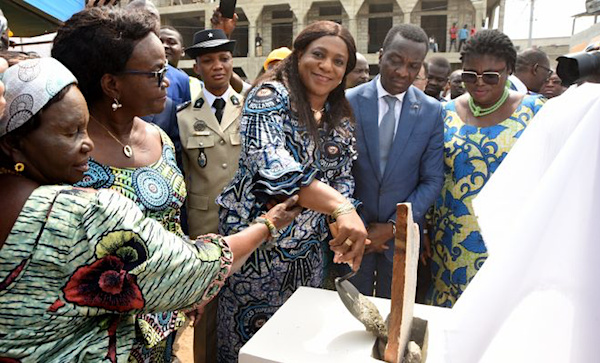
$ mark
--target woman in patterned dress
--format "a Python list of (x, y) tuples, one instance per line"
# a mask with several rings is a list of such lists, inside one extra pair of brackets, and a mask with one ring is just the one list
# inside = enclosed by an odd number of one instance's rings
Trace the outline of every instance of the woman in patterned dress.
[[(330, 248), (335, 252), (334, 262), (350, 262), (354, 269), (359, 269), (366, 236), (364, 225), (352, 206), (354, 183), (351, 173), (352, 162), (355, 155), (351, 109), (344, 95), (345, 76), (353, 69), (356, 61), (354, 40), (346, 29), (333, 22), (322, 21), (311, 24), (300, 33), (294, 42), (292, 54), (265, 75), (249, 93), (242, 115), (241, 127), (242, 145), (238, 172), (216, 201), (221, 205), (220, 232), (229, 233), (246, 227), (257, 216), (264, 212), (274, 200), (292, 195), (298, 195), (300, 205), (305, 209), (288, 228), (273, 237), (266, 247), (253, 254), (219, 296), (217, 340), (218, 338), (218, 361), (223, 362), (234, 362), (242, 345), (265, 323), (299, 286), (319, 287), (323, 284), (326, 255)], [(339, 235), (327, 245), (328, 231), (326, 215), (336, 215)], [(349, 206), (342, 215), (337, 216), (340, 207)]]
[[(222, 237), (215, 235), (202, 236), (193, 242), (183, 240), (143, 214), (136, 204), (114, 191), (85, 189), (52, 184), (77, 183), (88, 169), (88, 158), (94, 146), (86, 131), (89, 117), (86, 103), (73, 75), (54, 58), (26, 60), (5, 71), (7, 108), (0, 118), (0, 198), (4, 203), (0, 213), (0, 362), (127, 362), (136, 337), (135, 314), (177, 310), (189, 310), (207, 303), (217, 293), (228, 273), (240, 267), (246, 257), (269, 236), (271, 227), (259, 223), (234, 236)], [(295, 202), (291, 199), (269, 211), (265, 216), (277, 229), (290, 223), (300, 210), (287, 209)], [(4, 109), (4, 100), (0, 93), (0, 108)]]
[(543, 103), (539, 96), (517, 94), (506, 87), (507, 77), (515, 70), (516, 52), (510, 39), (504, 34), (496, 30), (482, 30), (467, 41), (461, 53), (463, 66), (462, 79), (468, 92), (445, 105), (445, 183), (434, 207), (432, 238), (432, 285), (428, 295), (428, 303), (439, 306), (452, 307), (487, 258), (487, 252), (472, 206), (473, 200), (500, 164)]
[[(157, 35), (158, 21), (156, 15), (142, 9), (134, 11), (106, 7), (86, 9), (74, 15), (59, 29), (53, 45), (52, 54), (76, 75), (90, 111), (89, 135), (97, 146), (91, 154), (90, 167), (78, 187), (109, 188), (118, 191), (136, 203), (146, 216), (155, 219), (168, 230), (182, 237), (183, 233), (180, 224), (180, 211), (186, 196), (184, 179), (177, 165), (173, 143), (161, 129), (144, 121), (140, 117), (161, 112), (165, 106), (169, 81), (164, 77), (167, 62), (163, 46)], [(171, 362), (171, 346), (175, 338), (174, 332), (184, 324), (186, 316), (178, 311), (139, 316), (138, 325), (141, 336), (132, 352), (131, 362)]]

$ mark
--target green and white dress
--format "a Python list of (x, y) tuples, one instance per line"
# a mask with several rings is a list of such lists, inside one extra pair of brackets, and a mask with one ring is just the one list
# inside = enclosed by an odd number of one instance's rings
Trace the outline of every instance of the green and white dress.
[(107, 190), (98, 191), (62, 186), (42, 186), (34, 191), (24, 206), (0, 252), (0, 362), (127, 362), (136, 337), (135, 326), (135, 314), (142, 314), (191, 309), (206, 303), (217, 293), (224, 282), (232, 262), (231, 252), (221, 237), (214, 235), (200, 237), (193, 243), (189, 243), (164, 229), (157, 221), (147, 218), (132, 201), (113, 191)]

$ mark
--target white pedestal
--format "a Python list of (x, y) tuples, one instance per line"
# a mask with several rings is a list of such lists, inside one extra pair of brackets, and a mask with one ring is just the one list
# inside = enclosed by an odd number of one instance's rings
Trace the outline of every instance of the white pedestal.
[[(292, 362), (316, 363), (347, 362), (382, 362), (370, 357), (376, 337), (366, 331), (363, 325), (348, 312), (335, 291), (301, 287), (292, 296), (277, 312), (241, 349), (239, 355), (239, 363)], [(415, 305), (414, 316), (428, 321), (429, 338), (428, 342), (427, 362), (443, 362), (444, 348), (443, 326), (450, 310), (445, 308), (440, 308), (422, 305)], [(390, 310), (390, 299), (371, 298), (385, 319)]]

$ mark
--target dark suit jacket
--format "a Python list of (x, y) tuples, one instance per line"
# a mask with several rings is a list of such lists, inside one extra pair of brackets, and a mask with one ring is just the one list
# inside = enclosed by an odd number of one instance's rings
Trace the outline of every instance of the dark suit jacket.
[(396, 219), (396, 203), (411, 202), (415, 222), (422, 223), (426, 212), (441, 191), (444, 177), (443, 162), (443, 110), (440, 103), (412, 86), (408, 89), (403, 100), (399, 122), (384, 174), (381, 175), (379, 164), (378, 105), (376, 78), (370, 82), (348, 90), (346, 95), (353, 109), (357, 124), (356, 131), (358, 158), (354, 163), (353, 172), (356, 182), (355, 197), (364, 203), (360, 212), (365, 223), (385, 223)]

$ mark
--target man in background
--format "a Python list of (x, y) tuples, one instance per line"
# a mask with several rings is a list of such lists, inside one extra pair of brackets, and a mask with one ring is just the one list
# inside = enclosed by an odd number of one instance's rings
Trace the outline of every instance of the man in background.
[(452, 53), (452, 49), (454, 46), (454, 50), (457, 51), (457, 36), (458, 32), (457, 23), (455, 22), (449, 30), (450, 38), (450, 45), (448, 51)]
[(439, 101), (442, 100), (442, 93), (448, 82), (448, 78), (451, 71), (451, 65), (445, 57), (431, 57), (426, 63), (428, 72), (427, 79), (427, 85), (424, 92), (428, 95)]
[(173, 26), (162, 26), (160, 30), (160, 39), (164, 47), (168, 63), (166, 77), (170, 80), (170, 85), (167, 89), (167, 95), (174, 101), (177, 106), (188, 101), (191, 99), (189, 79), (189, 75), (185, 72), (177, 67), (180, 59), (184, 56), (183, 41), (181, 34)]
[(450, 74), (449, 80), (449, 84), (450, 88), (447, 100), (451, 100), (456, 98), (460, 96), (466, 92), (462, 79), (462, 69), (458, 69)]
[(368, 228), (371, 244), (366, 246), (362, 264), (357, 274), (351, 280), (362, 294), (389, 298), (391, 294), (393, 255), (394, 224), (396, 220), (396, 203), (411, 202), (415, 222), (422, 223), (426, 212), (440, 192), (443, 181), (443, 127), (441, 103), (425, 95), (411, 85), (420, 70), (428, 50), (428, 37), (421, 27), (410, 24), (402, 24), (392, 28), (385, 37), (379, 61), (380, 75), (371, 81), (346, 91), (346, 95), (355, 114), (358, 158), (354, 163), (353, 174), (356, 184), (354, 197), (363, 202), (360, 214)]
[(469, 32), (467, 28), (468, 26), (466, 23), (458, 32), (459, 45), (458, 46), (458, 52), (460, 52), (462, 48), (462, 47), (468, 38)]
[(567, 89), (563, 86), (562, 81), (559, 76), (554, 72), (545, 83), (540, 91), (540, 93), (549, 99), (559, 96)]
[(369, 65), (367, 59), (362, 54), (357, 52), (356, 55), (356, 65), (354, 69), (346, 76), (346, 89), (351, 88), (367, 82), (369, 81)]
[(550, 68), (549, 59), (546, 53), (539, 49), (531, 48), (520, 52), (517, 56), (515, 71), (508, 79), (510, 88), (522, 94), (539, 94), (542, 87), (554, 71)]

